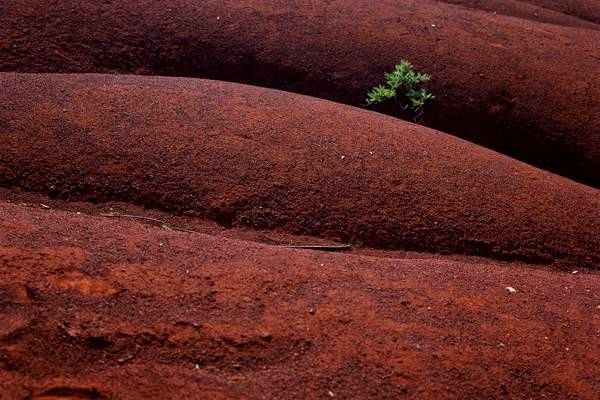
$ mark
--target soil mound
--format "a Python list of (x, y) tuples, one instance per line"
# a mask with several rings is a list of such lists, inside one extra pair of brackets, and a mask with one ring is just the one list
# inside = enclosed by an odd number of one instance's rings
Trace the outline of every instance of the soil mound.
[(65, 199), (95, 201), (118, 200), (175, 212), (210, 217), (224, 226), (248, 226), (263, 229), (281, 229), (296, 234), (306, 234), (380, 248), (477, 255), (537, 262), (575, 263), (592, 267), (600, 267), (600, 192), (454, 137), (376, 113), (290, 93), (230, 83), (193, 79), (103, 75), (43, 75), (5, 73), (0, 75), (0, 137), (0, 185), (40, 192)]
[(209, 398), (214, 399), (321, 399), (325, 398), (360, 399), (417, 398), (421, 399), (512, 398), (596, 399), (599, 389), (598, 321), (593, 316), (600, 304), (600, 275), (596, 272), (572, 274), (497, 263), (472, 264), (441, 260), (386, 259), (289, 250), (202, 235), (176, 232), (129, 221), (104, 219), (83, 214), (38, 210), (0, 203), (0, 398), (153, 399)]
[(566, 1), (562, 0), (522, 0), (522, 1), (543, 7), (550, 10), (553, 10), (585, 20), (600, 24), (600, 3), (595, 0), (570, 0)]
[[(529, 3), (522, 0), (437, 0), (444, 3), (452, 4), (503, 15), (526, 19), (537, 22), (551, 23), (551, 24), (581, 28), (599, 30), (600, 26), (589, 19), (593, 14), (582, 13), (586, 18), (566, 13), (562, 11), (544, 7), (534, 2)], [(543, 3), (543, 0), (537, 3)]]
[[(50, 3), (40, 0), (25, 0), (0, 4), (0, 69), (27, 72), (114, 72), (201, 77), (250, 83), (292, 91), (356, 105), (363, 104), (366, 90), (381, 81), (383, 72), (388, 71), (401, 59), (409, 59), (420, 69), (433, 74), (431, 88), (438, 98), (425, 117), (426, 124), (594, 186), (600, 186), (600, 86), (594, 78), (600, 75), (600, 32), (532, 22), (426, 0), (380, 0), (341, 0), (322, 2), (271, 0), (217, 0), (198, 2), (188, 0), (107, 2), (72, 0)], [(548, 8), (559, 2), (546, 1)]]

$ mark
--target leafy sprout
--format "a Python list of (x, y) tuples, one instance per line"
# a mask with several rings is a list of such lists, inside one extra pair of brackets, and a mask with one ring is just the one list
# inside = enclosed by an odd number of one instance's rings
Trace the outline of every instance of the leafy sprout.
[(399, 104), (400, 108), (411, 115), (414, 120), (418, 120), (423, 114), (423, 108), (428, 101), (434, 99), (434, 95), (422, 86), (431, 80), (431, 76), (427, 74), (414, 71), (412, 64), (405, 60), (401, 60), (400, 64), (397, 64), (392, 72), (384, 73), (385, 81), (385, 85), (379, 85), (374, 87), (367, 93), (366, 104), (369, 106), (374, 106), (392, 100)]

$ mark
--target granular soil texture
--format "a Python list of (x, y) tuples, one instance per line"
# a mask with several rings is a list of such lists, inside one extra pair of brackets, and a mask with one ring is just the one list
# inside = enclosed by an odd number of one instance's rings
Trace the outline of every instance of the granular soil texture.
[(0, 202), (0, 399), (197, 399), (383, 399), (416, 398), (422, 399), (515, 398), (594, 399), (600, 390), (600, 336), (600, 276), (597, 271), (565, 272), (492, 262), (462, 263), (443, 258), (424, 260), (365, 257), (292, 250), (203, 235), (170, 231), (132, 221), (108, 219), (54, 210), (38, 210)]
[(290, 93), (230, 83), (194, 79), (101, 75), (43, 75), (6, 73), (0, 75), (0, 136), (0, 185), (45, 193), (65, 200), (120, 201), (177, 213), (207, 217), (226, 227), (242, 226), (260, 229), (277, 229), (296, 234), (316, 236), (368, 247), (483, 256), (554, 264), (565, 267), (600, 267), (600, 192), (441, 132), (368, 111)]
[(587, 20), (600, 25), (600, 2), (593, 0), (522, 0), (522, 1), (543, 7), (549, 10), (553, 10), (562, 13), (576, 17), (583, 20)]
[[(587, 8), (580, 7), (582, 17), (570, 14), (558, 7), (558, 9), (547, 8), (543, 6), (544, 0), (538, 1), (539, 4), (535, 4), (535, 1), (529, 2), (521, 0), (438, 0), (438, 1), (493, 13), (503, 15), (526, 19), (536, 22), (540, 22), (573, 27), (599, 30), (600, 26), (593, 21), (593, 11), (591, 7)], [(576, 10), (578, 6), (573, 6), (571, 9)], [(560, 3), (566, 3), (561, 0)]]
[[(274, 0), (209, 0), (201, 2), (188, 0), (76, 1), (23, 0), (18, 2), (3, 2), (0, 6), (0, 70), (27, 72), (112, 72), (201, 77), (250, 83), (292, 91), (361, 106), (368, 88), (381, 82), (384, 71), (389, 71), (401, 59), (409, 59), (419, 69), (432, 74), (431, 90), (437, 97), (427, 110), (424, 122), (428, 125), (596, 187), (600, 186), (600, 82), (594, 78), (600, 75), (600, 32), (499, 15), (485, 11), (429, 0), (339, 0), (326, 2)], [(579, 11), (569, 13), (581, 18), (583, 13), (592, 13), (597, 2), (580, 0), (563, 7), (559, 1), (540, 0), (540, 4), (559, 13), (574, 7)]]

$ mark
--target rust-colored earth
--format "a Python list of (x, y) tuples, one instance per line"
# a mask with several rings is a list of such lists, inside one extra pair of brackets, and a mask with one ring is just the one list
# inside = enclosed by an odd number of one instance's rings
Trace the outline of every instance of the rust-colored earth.
[(284, 92), (230, 83), (180, 78), (98, 75), (39, 75), (0, 73), (0, 118), (5, 121), (0, 149), (0, 183), (67, 199), (100, 201), (115, 200), (134, 202), (139, 205), (212, 218), (225, 227), (242, 226), (283, 229), (287, 232), (327, 237), (373, 247), (488, 256), (498, 258), (593, 267), (600, 267), (600, 192), (443, 133), (372, 112)]
[(600, 22), (600, 2), (593, 0), (521, 0), (524, 2), (533, 4), (550, 10), (554, 10), (560, 13), (573, 16), (580, 19), (590, 21), (599, 24)]
[[(553, 24), (491, 13), (493, 6), (486, 2), (488, 10), (478, 10), (476, 1), (469, 1), (474, 9), (431, 0), (337, 0), (333, 1), (245, 0), (140, 0), (118, 1), (72, 0), (60, 1), (22, 0), (0, 4), (0, 70), (27, 72), (109, 72), (202, 77), (242, 82), (288, 90), (358, 106), (363, 104), (367, 90), (382, 81), (384, 72), (391, 70), (400, 59), (409, 59), (419, 69), (432, 74), (431, 90), (438, 97), (426, 112), (424, 121), (427, 125), (600, 188), (600, 35), (593, 18), (598, 7), (598, 0), (579, 0), (566, 2), (547, 0), (521, 2), (501, 1), (510, 14), (529, 13), (518, 8), (545, 5), (544, 13), (552, 11), (560, 16)], [(592, 24), (592, 28), (572, 27), (574, 18), (579, 25)]]
[(71, 212), (33, 209), (0, 202), (0, 283), (0, 391), (5, 398), (139, 399), (144, 398), (276, 399), (327, 398), (457, 398), (513, 398), (596, 399), (599, 389), (600, 275), (595, 271), (563, 272), (498, 262), (335, 255), (273, 247), (200, 234), (175, 232), (126, 220), (115, 220)]
[(573, 27), (592, 29), (600, 30), (600, 4), (597, 0), (438, 0), (438, 1), (503, 15), (521, 18), (533, 21)]
[[(0, 400), (253, 399), (598, 399), (600, 388), (600, 70), (600, 3), (593, 0), (380, 0), (270, 0), (53, 1), (21, 0), (0, 3)], [(359, 106), (365, 93), (401, 57), (434, 75), (431, 88), (438, 97), (423, 121), (437, 130), (325, 99)], [(220, 79), (281, 88), (289, 92), (214, 80), (141, 75), (172, 75)]]

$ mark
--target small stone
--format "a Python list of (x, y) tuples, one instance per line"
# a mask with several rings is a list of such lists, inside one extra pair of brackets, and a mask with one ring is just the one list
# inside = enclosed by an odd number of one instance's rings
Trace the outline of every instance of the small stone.
[(330, 397), (335, 397), (334, 393), (331, 391), (329, 391), (327, 392)]
[(315, 309), (311, 307), (310, 309), (309, 307), (309, 314), (313, 315), (317, 312), (316, 311)]
[(132, 355), (128, 355), (122, 358), (119, 358), (118, 361), (119, 364), (123, 364), (130, 360), (131, 360), (135, 357)]
[(40, 207), (43, 209), (50, 209), (50, 206), (44, 204), (40, 204)]
[(79, 337), (81, 334), (81, 330), (74, 328), (68, 328), (64, 330), (68, 336), (74, 338)]
[(571, 274), (576, 274), (580, 271), (575, 270), (571, 272), (573, 273)]
[(506, 287), (506, 290), (510, 293), (515, 293), (518, 291), (512, 287), (508, 286), (510, 287)]
[(261, 341), (262, 340), (268, 342), (272, 341), (273, 337), (272, 335), (268, 333), (265, 333), (260, 336)]
[(343, 160), (344, 160), (346, 156), (344, 155), (343, 154), (340, 158)]

